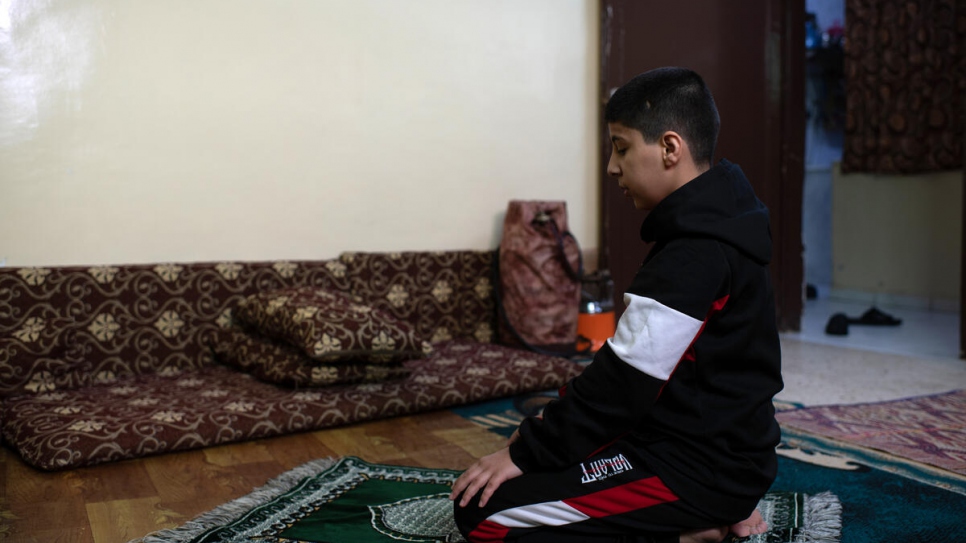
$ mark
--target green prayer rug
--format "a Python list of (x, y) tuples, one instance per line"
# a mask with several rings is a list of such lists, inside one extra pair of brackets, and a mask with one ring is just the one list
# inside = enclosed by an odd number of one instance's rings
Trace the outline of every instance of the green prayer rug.
[[(156, 532), (136, 541), (142, 543), (334, 543), (451, 542), (465, 541), (455, 527), (449, 493), (451, 484), (460, 475), (459, 471), (373, 464), (354, 457), (313, 461), (283, 474), (260, 489), (200, 516), (178, 528)], [(841, 525), (841, 508), (835, 496), (829, 493), (810, 495), (792, 492), (769, 493), (758, 506), (771, 528), (771, 532), (742, 540), (749, 543), (838, 542)]]

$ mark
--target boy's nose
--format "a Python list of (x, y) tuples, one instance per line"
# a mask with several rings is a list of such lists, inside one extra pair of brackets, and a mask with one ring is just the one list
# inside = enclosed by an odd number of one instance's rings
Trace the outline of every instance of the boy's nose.
[(612, 154), (608, 161), (607, 168), (607, 174), (613, 177), (618, 177), (620, 174), (620, 170), (616, 165)]

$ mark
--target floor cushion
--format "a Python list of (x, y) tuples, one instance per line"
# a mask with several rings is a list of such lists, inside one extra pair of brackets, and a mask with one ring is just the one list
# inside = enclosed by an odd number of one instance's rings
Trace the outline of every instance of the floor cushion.
[(6, 444), (19, 452), (27, 463), (43, 470), (58, 470), (156, 454), (249, 440), (443, 408), (530, 391), (558, 388), (580, 372), (581, 366), (568, 360), (470, 340), (455, 340), (436, 344), (430, 356), (405, 363), (413, 372), (402, 380), (318, 388), (286, 388), (262, 382), (247, 374), (219, 365), (195, 369), (134, 376), (109, 383), (76, 389), (7, 397), (3, 404), (3, 434)]

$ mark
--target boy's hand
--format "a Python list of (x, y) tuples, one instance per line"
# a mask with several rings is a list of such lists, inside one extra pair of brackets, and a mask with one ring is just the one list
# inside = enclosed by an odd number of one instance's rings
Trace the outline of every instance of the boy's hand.
[(484, 507), (492, 495), (503, 482), (521, 475), (523, 473), (512, 461), (508, 448), (504, 448), (494, 453), (483, 457), (468, 468), (455, 482), (449, 499), (454, 500), (462, 493), (462, 498), (459, 503), (460, 507), (465, 507), (476, 493), (482, 489), (479, 506)]

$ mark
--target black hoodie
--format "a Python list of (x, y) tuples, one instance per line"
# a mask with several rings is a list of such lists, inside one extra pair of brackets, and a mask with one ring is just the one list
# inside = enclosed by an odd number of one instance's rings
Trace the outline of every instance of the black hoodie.
[(724, 160), (671, 194), (654, 208), (642, 224), (641, 237), (654, 245), (624, 296), (625, 308), (614, 337), (608, 340), (585, 371), (562, 390), (562, 398), (546, 406), (542, 419), (529, 418), (520, 426), (520, 438), (509, 447), (512, 459), (524, 472), (555, 470), (574, 465), (619, 438), (635, 444), (652, 470), (680, 497), (721, 518), (741, 520), (772, 484), (778, 470), (775, 448), (781, 438), (771, 398), (782, 389), (780, 350), (772, 290), (767, 265), (771, 258), (770, 217), (739, 167)]

